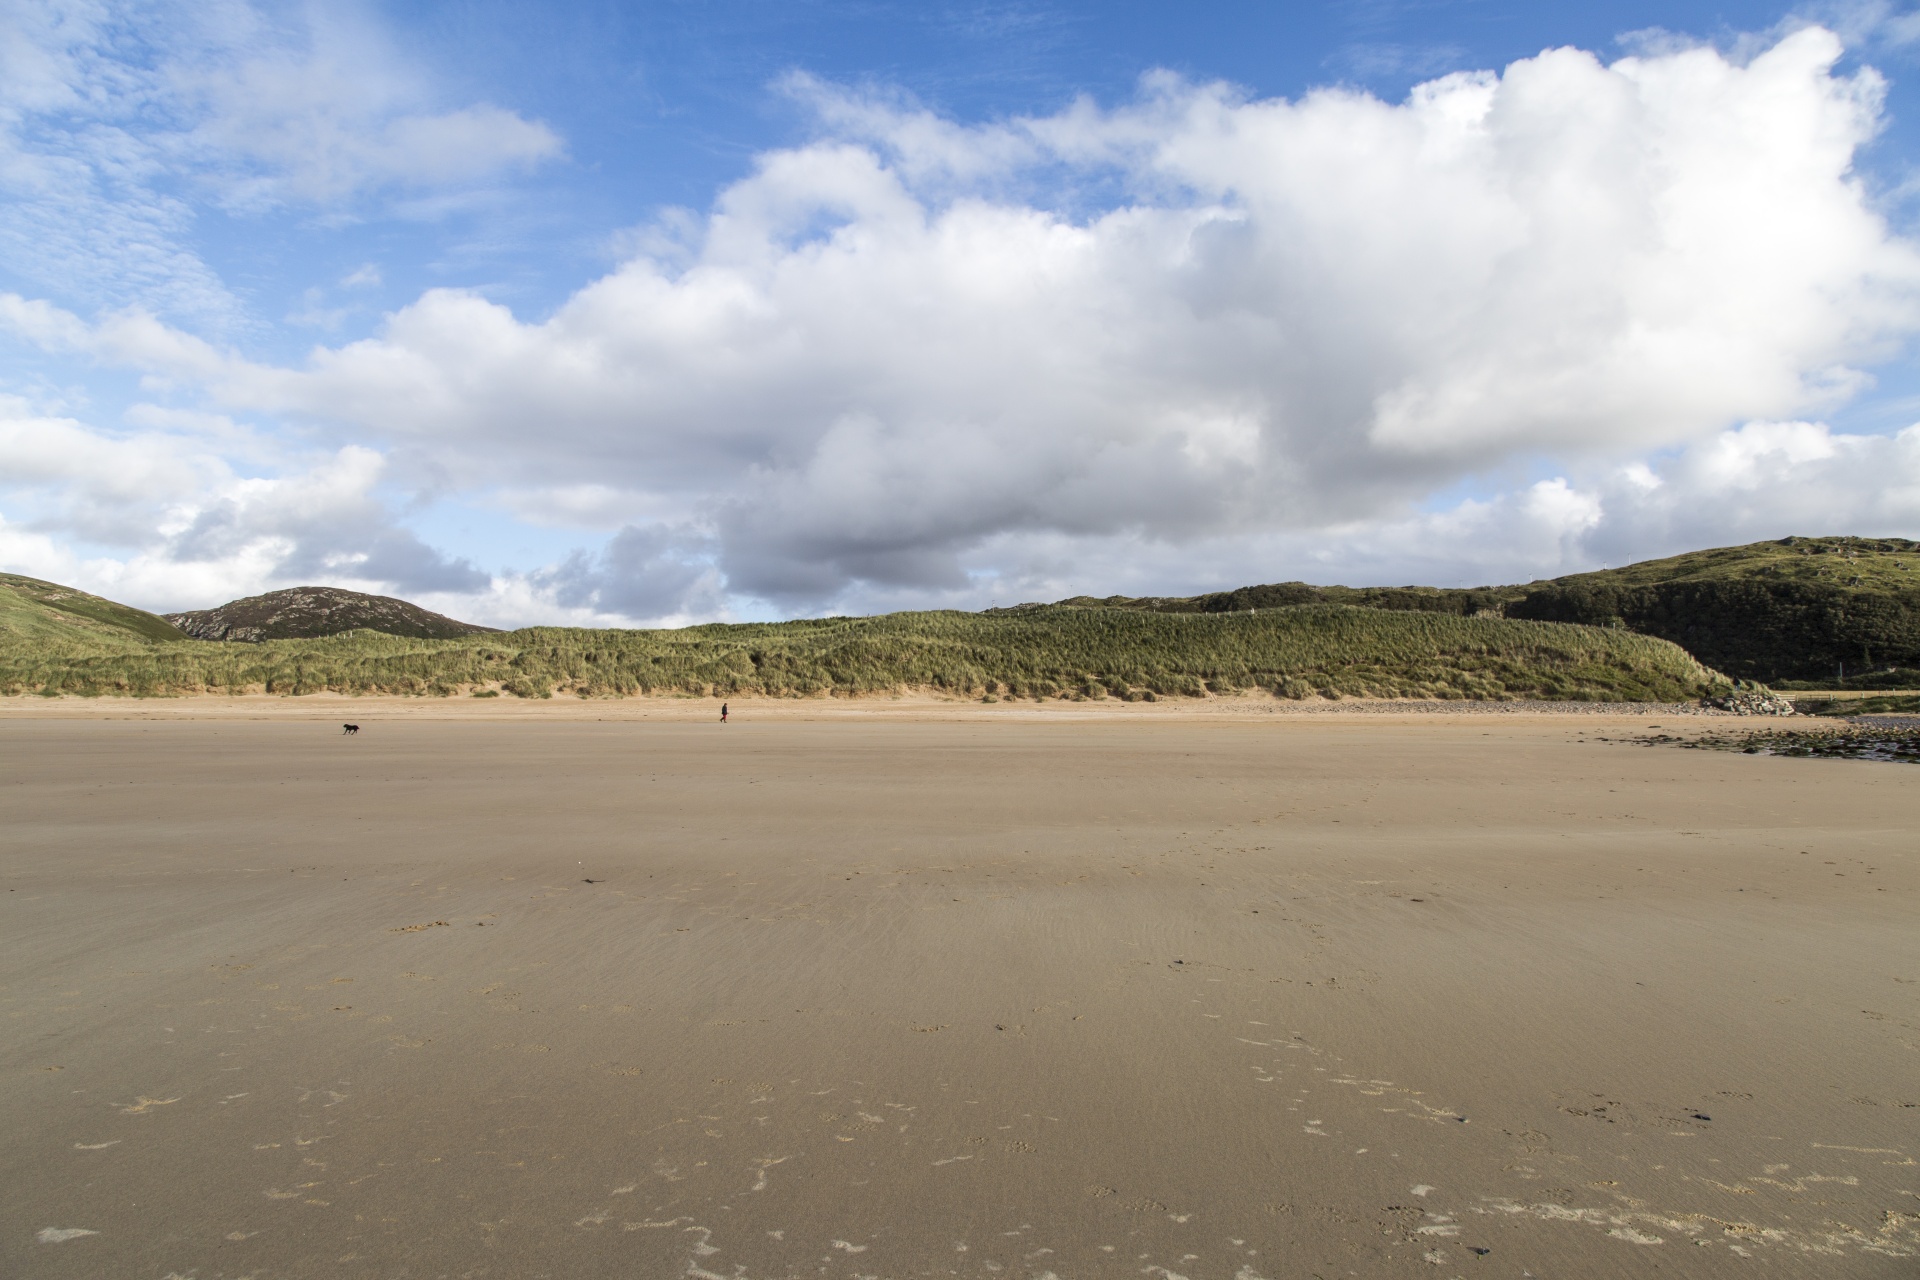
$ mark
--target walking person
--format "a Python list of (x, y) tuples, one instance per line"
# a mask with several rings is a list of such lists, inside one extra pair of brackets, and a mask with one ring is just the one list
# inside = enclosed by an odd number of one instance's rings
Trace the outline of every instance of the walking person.
[(720, 713), (720, 720), (722, 724), (727, 724), (729, 712), (728, 706), (724, 701)]

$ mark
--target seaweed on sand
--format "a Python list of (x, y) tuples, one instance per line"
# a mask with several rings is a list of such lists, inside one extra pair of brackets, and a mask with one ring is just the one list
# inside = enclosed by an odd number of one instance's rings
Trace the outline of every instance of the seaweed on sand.
[(1709, 732), (1686, 736), (1664, 734), (1648, 735), (1635, 740), (1641, 744), (1802, 758), (1853, 759), (1920, 764), (1920, 720), (1884, 722), (1859, 721), (1803, 727)]

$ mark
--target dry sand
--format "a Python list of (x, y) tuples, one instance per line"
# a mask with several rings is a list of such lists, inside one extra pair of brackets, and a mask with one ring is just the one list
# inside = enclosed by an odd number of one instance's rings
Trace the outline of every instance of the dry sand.
[(0, 1125), (0, 1276), (23, 1277), (984, 1277), (1911, 1276), (1920, 1270), (1920, 771), (1904, 765), (1753, 757), (1602, 742), (1673, 718), (1275, 714), (742, 704), (722, 730), (709, 703), (500, 706), (305, 700), (130, 704), (12, 701), (0, 711)]

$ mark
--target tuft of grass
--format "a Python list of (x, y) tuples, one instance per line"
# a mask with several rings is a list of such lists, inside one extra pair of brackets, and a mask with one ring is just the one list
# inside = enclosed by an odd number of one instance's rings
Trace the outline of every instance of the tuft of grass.
[(1891, 695), (1887, 696), (1843, 699), (1823, 699), (1816, 697), (1798, 698), (1794, 700), (1796, 709), (1804, 714), (1827, 717), (1848, 717), (1877, 714), (1897, 714), (1920, 715), (1920, 695)]
[(1663, 701), (1697, 698), (1725, 682), (1672, 643), (1623, 630), (1529, 621), (1316, 604), (1246, 613), (1178, 613), (1054, 606), (981, 614), (945, 611), (657, 630), (538, 628), (446, 639), (403, 638), (369, 631), (247, 645), (146, 640), (130, 634), (26, 635), (0, 629), (0, 693), (171, 696), (204, 693), (443, 695), (467, 690), (528, 698), (660, 695), (797, 697), (858, 696), (921, 689), (975, 698), (1143, 699), (1261, 691), (1285, 698), (1375, 697)]

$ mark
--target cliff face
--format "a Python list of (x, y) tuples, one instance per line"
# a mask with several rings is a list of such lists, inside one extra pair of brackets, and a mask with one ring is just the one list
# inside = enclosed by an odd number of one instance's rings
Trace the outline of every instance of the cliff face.
[(203, 640), (257, 643), (265, 640), (311, 638), (363, 629), (412, 638), (448, 639), (496, 630), (446, 617), (399, 599), (327, 587), (298, 587), (234, 601), (211, 610), (189, 611), (164, 615), (168, 622), (190, 637)]

